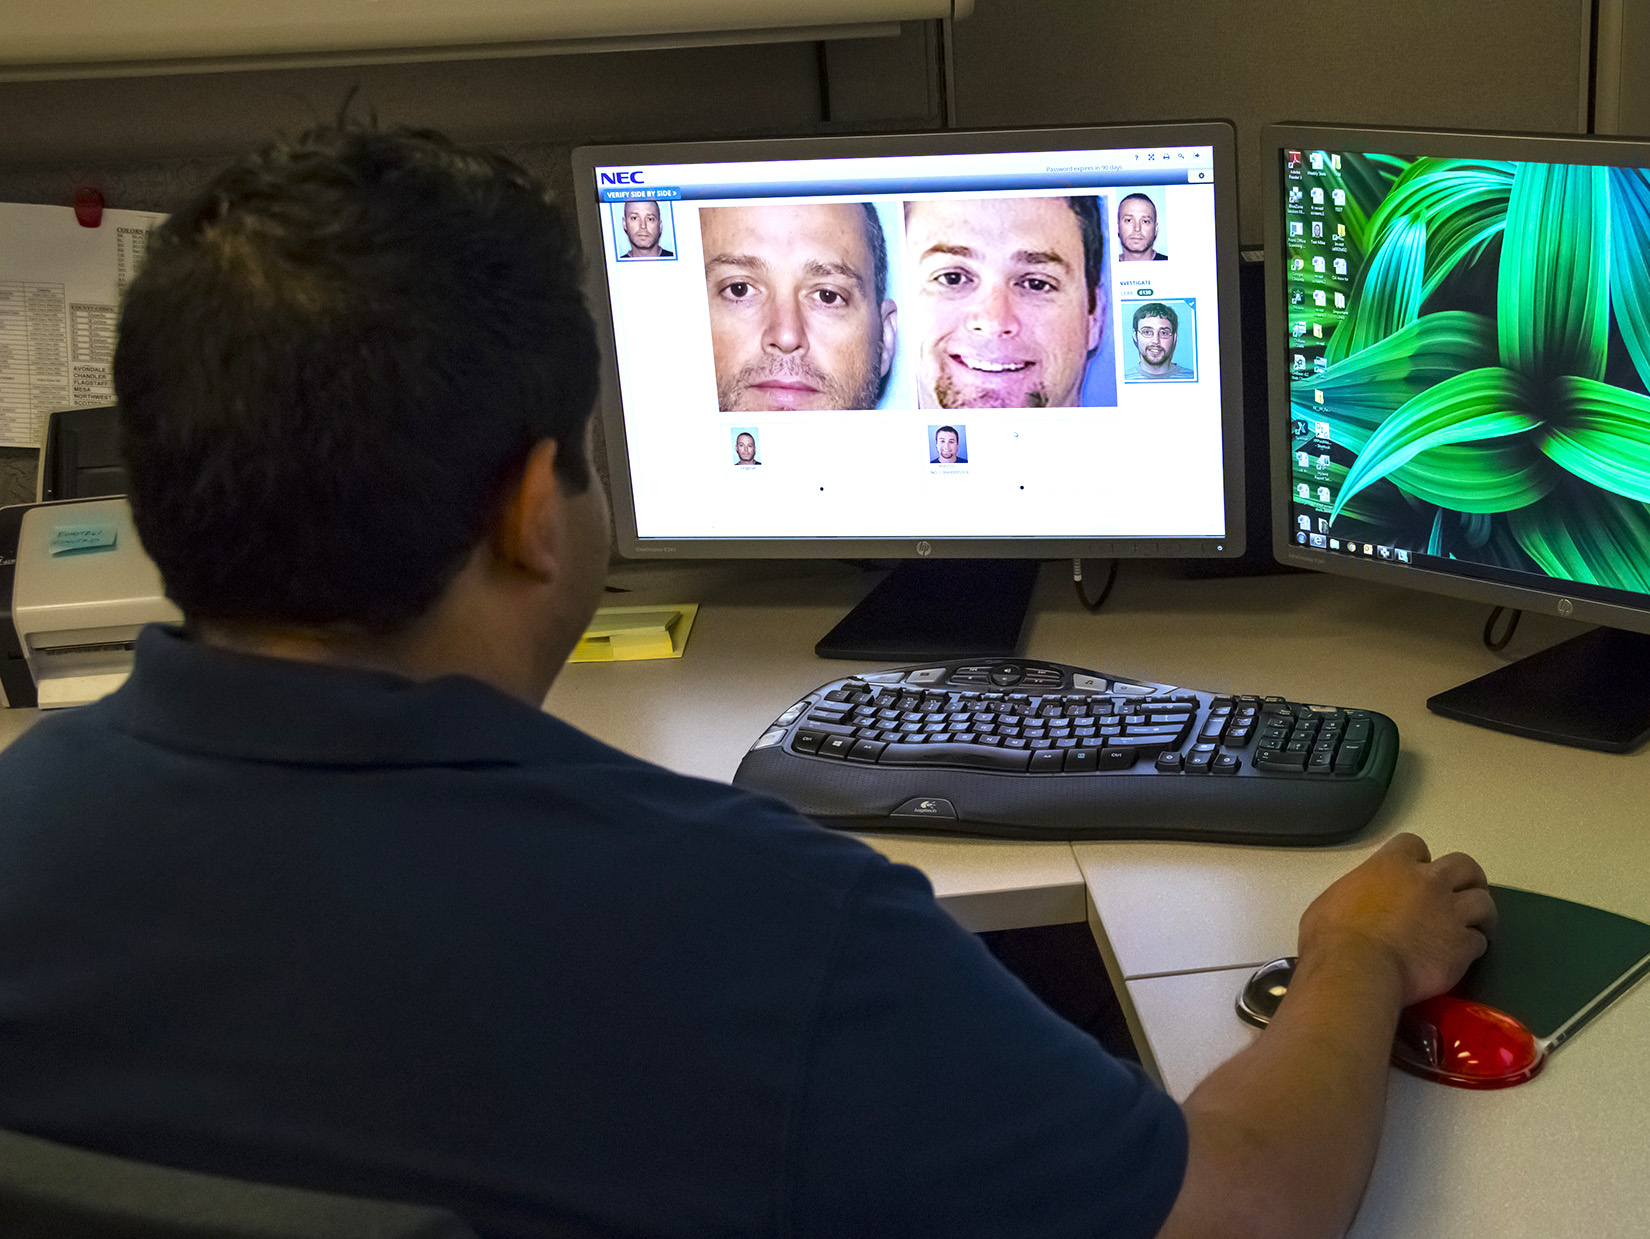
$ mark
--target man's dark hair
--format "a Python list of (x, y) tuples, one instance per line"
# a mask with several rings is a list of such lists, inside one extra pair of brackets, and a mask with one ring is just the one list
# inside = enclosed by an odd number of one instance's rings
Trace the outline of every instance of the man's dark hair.
[(270, 621), (392, 632), (426, 611), (475, 548), (536, 441), (555, 439), (557, 476), (577, 493), (591, 484), (583, 442), (597, 386), (596, 334), (580, 290), (580, 261), (566, 223), (531, 175), (503, 157), (459, 147), (437, 133), (340, 123), (272, 144), (232, 166), (156, 232), (124, 305), (113, 367), (134, 519), (172, 599), (191, 620)]
[(936, 441), (940, 433), (948, 432), (960, 440), (960, 436), (955, 427), (948, 425), (942, 425), (935, 430), (934, 435)]
[(1105, 248), (1104, 226), (1097, 197), (1092, 196), (1070, 196), (1065, 199), (1077, 218), (1084, 254), (1084, 273), (1088, 291), (1089, 313), (1095, 312), (1101, 282)]
[(1131, 200), (1143, 201), (1152, 207), (1155, 220), (1157, 210), (1155, 201), (1149, 195), (1139, 192), (1131, 192), (1118, 201), (1118, 211), (1120, 216), (1124, 204)]
[(880, 314), (882, 304), (887, 295), (888, 267), (887, 249), (884, 231), (875, 206), (870, 202), (861, 202), (866, 217), (865, 232), (867, 242), (872, 254), (875, 276), (876, 312)]
[(1157, 302), (1151, 302), (1139, 306), (1134, 313), (1132, 321), (1132, 330), (1136, 331), (1143, 318), (1154, 317), (1166, 319), (1170, 323), (1171, 329), (1178, 333), (1178, 318), (1174, 309), (1165, 303)]

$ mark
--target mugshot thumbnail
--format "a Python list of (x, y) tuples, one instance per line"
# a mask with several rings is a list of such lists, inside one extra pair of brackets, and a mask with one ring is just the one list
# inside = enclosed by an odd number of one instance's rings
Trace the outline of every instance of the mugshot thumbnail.
[(931, 464), (948, 466), (968, 464), (967, 433), (965, 424), (929, 425), (928, 436)]
[[(1195, 303), (1191, 298), (1169, 301), (1151, 301), (1124, 308), (1130, 319), (1135, 356), (1124, 370), (1124, 382), (1191, 381), (1196, 380), (1195, 361)], [(1183, 356), (1191, 365), (1183, 364), (1176, 356)]]
[(733, 440), (733, 465), (740, 467), (760, 466), (762, 462), (759, 455), (760, 449), (758, 431), (753, 427), (737, 427), (732, 430)]
[(1109, 298), (1105, 294), (1105, 229), (1100, 198), (1092, 196), (1039, 196), (974, 199), (922, 199), (905, 203), (906, 264), (912, 291), (907, 309), (907, 346), (913, 353), (919, 407), (933, 409), (1068, 407), (1084, 404), (1085, 378), (1104, 336)]
[(877, 209), (869, 202), (785, 204), (758, 203), (700, 208), (699, 214), (719, 408), (728, 412), (875, 409), (882, 400), (897, 346), (897, 308), (889, 293), (887, 241)]
[(650, 199), (639, 199), (613, 204), (617, 255), (620, 260), (675, 259), (673, 220), (669, 202)]
[(1133, 191), (1119, 199), (1116, 212), (1116, 225), (1118, 244), (1117, 258), (1119, 262), (1166, 261), (1168, 256), (1158, 245), (1162, 206), (1158, 195), (1142, 191)]

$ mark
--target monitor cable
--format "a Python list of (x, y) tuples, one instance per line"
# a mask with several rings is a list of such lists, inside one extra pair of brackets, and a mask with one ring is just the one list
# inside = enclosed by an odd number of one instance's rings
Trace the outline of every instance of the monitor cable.
[(1081, 557), (1073, 557), (1072, 566), (1074, 587), (1078, 599), (1083, 608), (1091, 614), (1098, 613), (1108, 598), (1117, 579), (1120, 561), (1116, 559), (1109, 561), (1109, 568), (1105, 582), (1098, 596), (1091, 601), (1086, 595), (1083, 586), (1083, 561)]
[[(1482, 638), (1484, 646), (1491, 652), (1500, 652), (1509, 644), (1517, 629), (1522, 615), (1522, 609), (1510, 609), (1503, 606), (1494, 606), (1486, 620)], [(1494, 627), (1503, 614), (1507, 612), (1509, 617), (1504, 631), (1498, 638), (1494, 636)]]

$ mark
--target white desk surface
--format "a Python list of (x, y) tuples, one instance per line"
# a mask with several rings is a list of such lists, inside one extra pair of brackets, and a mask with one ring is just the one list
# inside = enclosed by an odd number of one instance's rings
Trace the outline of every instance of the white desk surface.
[[(891, 835), (866, 835), (872, 846), (926, 871), (947, 908), (973, 930), (1089, 919), (1166, 1085), (1179, 1098), (1253, 1034), (1231, 1010), (1236, 991), (1252, 965), (1293, 951), (1297, 918), (1316, 893), (1396, 830), (1416, 830), (1439, 852), (1464, 848), (1481, 859), (1494, 882), (1540, 890), (1650, 921), (1650, 830), (1639, 820), (1650, 771), (1646, 752), (1624, 757), (1589, 753), (1493, 733), (1429, 714), (1426, 697), (1582, 629), (1530, 616), (1504, 656), (1479, 645), (1486, 607), (1308, 573), (1192, 582), (1165, 565), (1127, 563), (1106, 609), (1092, 617), (1078, 608), (1062, 564), (1045, 568), (1027, 635), (1025, 655), (1207, 690), (1244, 691), (1377, 709), (1397, 720), (1404, 744), (1392, 790), (1373, 823), (1347, 844), (1318, 850), (1168, 843), (1018, 843)], [(1509, 1092), (1468, 1093), (1393, 1074), (1387, 1130), (1376, 1174), (1353, 1234), (1360, 1236), (1646, 1235), (1650, 1229), (1650, 1144), (1638, 1132), (1650, 1105), (1650, 988), (1640, 986), (1558, 1052), (1541, 1077)], [(721, 566), (639, 567), (618, 571), (612, 603), (702, 603), (684, 659), (566, 667), (545, 706), (602, 739), (682, 772), (726, 781), (751, 742), (791, 701), (827, 680), (875, 665), (815, 659), (811, 646), (872, 583), (842, 565)], [(0, 746), (32, 722), (33, 711), (0, 711)]]

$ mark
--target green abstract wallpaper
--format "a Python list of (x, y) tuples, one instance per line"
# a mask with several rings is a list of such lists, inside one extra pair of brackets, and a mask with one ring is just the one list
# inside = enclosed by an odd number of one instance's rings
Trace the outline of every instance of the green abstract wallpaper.
[(1630, 168), (1318, 152), (1286, 152), (1285, 180), (1295, 508), (1302, 542), (1366, 544), (1474, 565), (1490, 576), (1527, 571), (1606, 589), (1650, 592), (1650, 175)]

